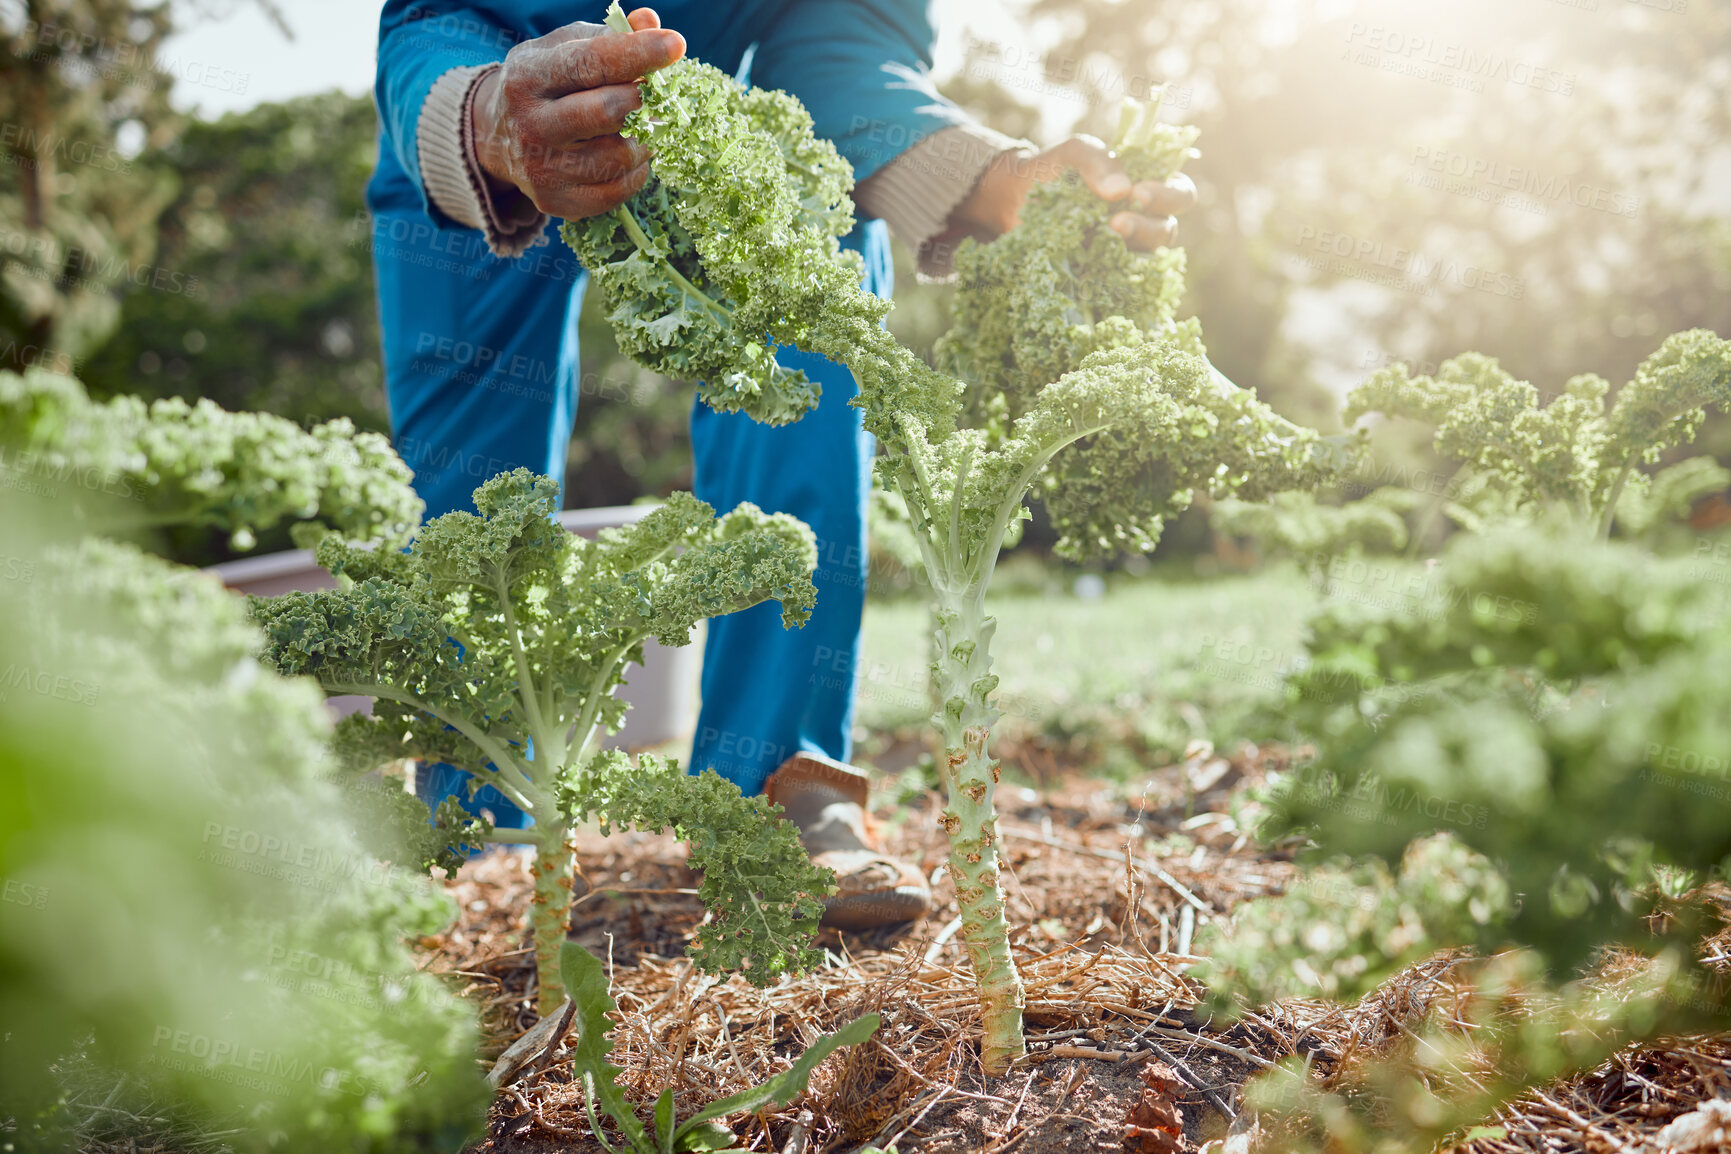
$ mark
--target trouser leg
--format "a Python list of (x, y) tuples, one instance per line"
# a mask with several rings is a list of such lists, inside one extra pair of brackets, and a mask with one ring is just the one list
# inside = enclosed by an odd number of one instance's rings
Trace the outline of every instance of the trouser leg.
[[(817, 539), (816, 606), (806, 627), (784, 630), (778, 604), (770, 603), (709, 621), (702, 673), (702, 705), (693, 752), (691, 770), (713, 769), (750, 795), (761, 791), (765, 779), (783, 760), (804, 750), (846, 761), (851, 752), (855, 681), (868, 562), (865, 510), (875, 443), (863, 429), (859, 411), (847, 403), (856, 393), (851, 372), (819, 357), (783, 349), (777, 356), (787, 367), (801, 369), (823, 385), (819, 408), (792, 425), (769, 429), (740, 414), (719, 415), (698, 403), (691, 418), (696, 494), (722, 513), (747, 500), (770, 512), (788, 512), (809, 524)], [(887, 242), (875, 222), (863, 232), (868, 288), (886, 294), (890, 287)]]
[(760, 792), (766, 777), (784, 760), (803, 749), (846, 760), (850, 751), (854, 684), (867, 564), (864, 500), (869, 490), (870, 437), (859, 426), (859, 411), (847, 406), (852, 376), (817, 358), (783, 352), (778, 359), (822, 379), (823, 395), (818, 409), (791, 426), (772, 430), (739, 414), (719, 415), (699, 404), (694, 412), (692, 426), (696, 493), (722, 513), (747, 500), (769, 511), (792, 513), (811, 527), (817, 539), (816, 606), (803, 629), (783, 629), (779, 604), (770, 602), (709, 621), (702, 676), (702, 705), (692, 762), (694, 772), (712, 768), (750, 794)]
[[(562, 479), (579, 393), (577, 322), (586, 277), (564, 245), (534, 249), (517, 261), (498, 260), (476, 243), (453, 250), (451, 237), (465, 234), (411, 229), (392, 230), (383, 213), (375, 237), (407, 239), (375, 244), (379, 304), (394, 446), (415, 474), (414, 484), (429, 519), (457, 509), (473, 511), (472, 491), (494, 475), (520, 467)], [(489, 812), (499, 828), (524, 828), (531, 820), (496, 788), (484, 785), (469, 798), (469, 773), (444, 764), (420, 767), (416, 793), (432, 808), (453, 793), (470, 813)]]

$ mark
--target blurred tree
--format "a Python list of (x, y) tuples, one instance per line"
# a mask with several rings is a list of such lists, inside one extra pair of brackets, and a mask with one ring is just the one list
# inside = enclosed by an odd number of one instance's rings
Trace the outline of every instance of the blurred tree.
[(387, 429), (363, 190), (376, 156), (376, 121), (370, 97), (329, 92), (190, 123), (178, 139), (151, 159), (178, 181), (178, 192), (159, 220), (159, 261), (205, 286), (197, 296), (133, 288), (124, 298), (123, 316), (113, 337), (90, 360), (83, 375), (95, 395), (210, 397), (225, 408), (269, 411), (302, 422), (348, 416), (363, 428)]
[(67, 368), (105, 336), (118, 315), (112, 288), (135, 278), (153, 279), (154, 221), (173, 189), (160, 173), (131, 161), (143, 147), (169, 140), (179, 122), (166, 101), (173, 76), (159, 65), (158, 52), (171, 27), (169, 6), (111, 0), (26, 0), (8, 4), (0, 19), (5, 64), (0, 73), (0, 239), (0, 367), (18, 369), (30, 364)]
[[(36, 364), (69, 372), (110, 334), (119, 316), (116, 289), (144, 287), (166, 295), (199, 296), (204, 287), (195, 276), (158, 260), (155, 223), (175, 192), (172, 173), (138, 158), (173, 141), (184, 121), (168, 104), (176, 80), (233, 90), (247, 79), (234, 70), (164, 55), (164, 45), (179, 23), (213, 14), (212, 0), (153, 0), (7, 0), (0, 10), (0, 160), (6, 162), (0, 176), (0, 367), (16, 369)], [(290, 33), (275, 0), (252, 0), (286, 34)]]
[[(1557, 384), (1586, 367), (1625, 378), (1659, 334), (1698, 325), (1723, 326), (1731, 276), (1731, 238), (1721, 175), (1731, 153), (1731, 10), (1722, 4), (1578, 2), (1516, 5), (1486, 0), (1440, 5), (1364, 0), (1300, 0), (1270, 6), (1251, 0), (1033, 0), (1029, 14), (1043, 35), (1037, 71), (1083, 97), (1082, 126), (1100, 130), (1121, 95), (1150, 80), (1169, 79), (1190, 97), (1188, 118), (1202, 127), (1202, 158), (1191, 165), (1203, 202), (1184, 227), (1193, 303), (1211, 335), (1211, 352), (1228, 375), (1285, 399), (1323, 377), (1348, 384), (1388, 357), (1435, 361), (1464, 346), (1499, 356), (1516, 376)], [(1016, 79), (1010, 53), (998, 52), (997, 72)]]

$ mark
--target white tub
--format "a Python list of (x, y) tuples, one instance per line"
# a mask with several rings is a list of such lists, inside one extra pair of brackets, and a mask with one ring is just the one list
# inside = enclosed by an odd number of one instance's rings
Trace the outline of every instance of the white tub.
[[(631, 667), (618, 695), (630, 704), (623, 730), (609, 741), (609, 747), (640, 749), (691, 737), (697, 716), (699, 673), (704, 632), (701, 622), (690, 646), (666, 648), (651, 640), (644, 644), (644, 665)], [(289, 592), (336, 588), (336, 581), (318, 565), (307, 550), (295, 550), (232, 561), (209, 568), (228, 588), (266, 598)], [(655, 508), (652, 504), (563, 511), (559, 519), (566, 529), (592, 539), (601, 529), (634, 523)], [(371, 698), (348, 696), (327, 699), (334, 716), (340, 717), (359, 710), (370, 710)]]

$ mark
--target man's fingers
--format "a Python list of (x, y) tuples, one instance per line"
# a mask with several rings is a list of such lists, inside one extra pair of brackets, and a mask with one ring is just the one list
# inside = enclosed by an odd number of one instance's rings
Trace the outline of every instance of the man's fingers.
[(1148, 251), (1156, 248), (1170, 246), (1176, 238), (1177, 222), (1173, 216), (1158, 218), (1130, 212), (1121, 212), (1113, 215), (1107, 224), (1124, 238), (1128, 247), (1141, 251)]
[(1163, 182), (1147, 181), (1136, 184), (1133, 194), (1133, 202), (1138, 210), (1150, 216), (1164, 216), (1179, 215), (1193, 208), (1197, 201), (1196, 187), (1188, 175), (1180, 173)]
[(531, 114), (532, 136), (546, 147), (557, 148), (620, 132), (627, 116), (641, 105), (641, 93), (636, 83), (605, 86), (572, 94), (535, 106)]
[[(1049, 153), (1052, 158), (1061, 162), (1061, 168), (1074, 168), (1091, 191), (1108, 201), (1121, 200), (1132, 192), (1132, 184), (1120, 165), (1101, 141), (1090, 136), (1079, 136), (1068, 139)], [(1035, 173), (1038, 180), (1050, 179), (1057, 174)]]
[(684, 38), (671, 30), (652, 29), (628, 34), (609, 34), (586, 40), (571, 40), (548, 49), (546, 61), (539, 78), (540, 95), (555, 99), (570, 94), (604, 86), (630, 83), (681, 58), (685, 50)]
[(650, 166), (645, 163), (614, 179), (593, 183), (553, 188), (535, 198), (536, 207), (550, 215), (569, 220), (584, 219), (606, 213), (628, 200), (644, 185), (650, 175)]
[(620, 178), (647, 163), (650, 158), (648, 150), (636, 142), (614, 135), (585, 141), (573, 146), (554, 149), (541, 156), (526, 159), (524, 167), (533, 186), (539, 189), (574, 189), (580, 186), (602, 184)]
[[(537, 39), (534, 44), (544, 48), (550, 48), (570, 41), (592, 39), (608, 31), (606, 24), (577, 21), (554, 30)], [(661, 25), (658, 13), (652, 8), (639, 8), (630, 13), (627, 18), (633, 29), (639, 31), (659, 29)]]

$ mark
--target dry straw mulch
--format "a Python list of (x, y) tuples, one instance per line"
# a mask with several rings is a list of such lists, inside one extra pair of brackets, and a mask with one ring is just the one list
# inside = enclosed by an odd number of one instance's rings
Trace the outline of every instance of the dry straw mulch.
[[(1186, 974), (1193, 932), (1249, 898), (1282, 890), (1294, 874), (1290, 862), (1257, 851), (1227, 815), (1230, 797), (1283, 763), (1280, 751), (1249, 748), (1227, 760), (1207, 754), (1154, 775), (1140, 792), (1069, 778), (1042, 792), (1005, 788), (1001, 804), (1014, 947), (1027, 985), (1031, 1065), (1000, 1079), (985, 1079), (977, 1061), (977, 1008), (965, 957), (953, 938), (955, 907), (946, 882), (936, 884), (939, 909), (919, 925), (862, 936), (825, 934), (825, 966), (766, 991), (701, 975), (680, 955), (701, 914), (680, 847), (670, 839), (630, 834), (580, 840), (581, 896), (573, 917), (573, 937), (609, 962), (620, 1014), (613, 1055), (629, 1097), (645, 1106), (672, 1085), (682, 1114), (782, 1070), (819, 1034), (868, 1011), (884, 1018), (878, 1036), (825, 1062), (801, 1101), (732, 1122), (744, 1146), (761, 1151), (850, 1152), (868, 1143), (941, 1154), (1154, 1149), (1126, 1141), (1126, 1121), (1148, 1118), (1149, 1086), (1170, 1088), (1187, 1147), (1236, 1134), (1225, 1149), (1244, 1150), (1252, 1118), (1240, 1115), (1242, 1083), (1283, 1056), (1302, 1054), (1325, 1070), (1398, 1043), (1431, 1004), (1455, 996), (1447, 958), (1423, 964), (1354, 1007), (1293, 1001), (1248, 1015), (1229, 1027), (1200, 1021), (1191, 1011), (1200, 990)], [(1599, 1069), (1525, 1098), (1498, 1117), (1508, 1137), (1472, 1142), (1475, 1154), (1731, 1149), (1731, 1108), (1700, 1104), (1731, 1092), (1731, 1039), (1708, 1038), (1630, 1049)], [(451, 974), (484, 1006), (489, 1059), (534, 1023), (533, 963), (518, 923), (530, 889), (522, 858), (504, 853), (470, 864), (449, 886), (464, 908), (457, 927), (426, 945), (431, 968)], [(556, 1056), (532, 1077), (520, 1078), (495, 1102), (484, 1153), (600, 1150), (587, 1131), (580, 1092)], [(935, 872), (946, 856), (935, 794), (877, 813), (887, 847)]]
[[(1164, 1154), (1215, 1141), (1211, 1154), (1244, 1154), (1256, 1130), (1240, 1106), (1243, 1082), (1282, 1057), (1302, 1054), (1326, 1075), (1400, 1046), (1427, 1011), (1462, 996), (1450, 958), (1422, 962), (1354, 1006), (1291, 1000), (1225, 1025), (1199, 1021), (1192, 1009), (1199, 989), (1186, 973), (1195, 932), (1249, 898), (1281, 891), (1295, 876), (1291, 863), (1255, 849), (1228, 814), (1244, 788), (1284, 763), (1283, 751), (1248, 748), (1225, 760), (1205, 750), (1129, 792), (1024, 763), (1049, 789), (1005, 788), (1000, 796), (1014, 947), (1028, 988), (1029, 1067), (986, 1080), (977, 1062), (977, 1011), (966, 961), (953, 937), (955, 908), (947, 881), (936, 884), (939, 908), (921, 924), (864, 936), (825, 934), (825, 966), (766, 991), (702, 976), (681, 955), (702, 914), (681, 847), (671, 839), (630, 834), (579, 840), (580, 892), (572, 936), (609, 963), (620, 1015), (613, 1056), (631, 1099), (645, 1106), (671, 1084), (682, 1114), (785, 1069), (815, 1036), (871, 1010), (885, 1020), (876, 1038), (825, 1061), (804, 1097), (786, 1108), (731, 1120), (743, 1146), (786, 1154), (831, 1154), (895, 1142), (904, 1154), (1051, 1154), (1087, 1150)], [(1594, 1070), (1528, 1096), (1495, 1118), (1507, 1136), (1470, 1142), (1470, 1154), (1690, 1154), (1731, 1149), (1731, 1034), (1629, 1048)], [(448, 886), (462, 912), (450, 931), (419, 943), (427, 968), (445, 974), (482, 1008), (485, 1065), (534, 1024), (533, 964), (520, 923), (531, 891), (522, 856), (504, 852), (470, 863)], [(533, 1075), (519, 1075), (495, 1101), (486, 1138), (471, 1154), (597, 1152), (566, 1062), (556, 1054)], [(877, 810), (886, 846), (934, 873), (947, 855), (934, 794)], [(215, 1154), (227, 1136), (175, 1132), (138, 1117), (123, 1136), (85, 1143), (88, 1154)], [(1731, 964), (1731, 931), (1710, 946)]]
[[(702, 976), (682, 956), (684, 939), (703, 915), (672, 839), (629, 834), (579, 841), (580, 889), (572, 936), (610, 964), (620, 1015), (613, 1056), (631, 1098), (646, 1103), (671, 1084), (683, 1113), (781, 1070), (818, 1034), (869, 1011), (885, 1022), (874, 1040), (824, 1064), (803, 1101), (735, 1124), (752, 1148), (781, 1150), (797, 1133), (808, 1151), (852, 1149), (867, 1142), (930, 1150), (1072, 1149), (1121, 1134), (1126, 1103), (1135, 1100), (1145, 1062), (1175, 1063), (1191, 1085), (1187, 1124), (1193, 1135), (1226, 1127), (1234, 1085), (1268, 1062), (1276, 1044), (1266, 1030), (1246, 1023), (1224, 1032), (1200, 1027), (1188, 1011), (1198, 991), (1184, 973), (1194, 932), (1244, 899), (1283, 888), (1292, 867), (1258, 855), (1223, 811), (1227, 790), (1278, 762), (1249, 749), (1231, 761), (1200, 756), (1131, 796), (1101, 783), (1075, 780), (1045, 793), (1007, 787), (1001, 795), (1013, 942), (1027, 987), (1029, 1043), (1041, 1060), (1004, 1080), (985, 1080), (977, 1061), (978, 1012), (971, 974), (955, 936), (955, 906), (947, 880), (937, 881), (938, 910), (919, 925), (864, 936), (825, 934), (825, 966), (767, 991)], [(530, 887), (522, 859), (506, 853), (469, 864), (450, 885), (465, 913), (451, 933), (423, 944), (437, 952), (431, 967), (468, 980), (470, 994), (485, 1005), (490, 1057), (533, 1024), (533, 964), (519, 925)], [(588, 1149), (580, 1092), (554, 1062), (531, 1085), (518, 1084), (495, 1105), (490, 1148)], [(947, 854), (936, 795), (927, 794), (910, 805), (879, 809), (879, 827), (888, 848), (935, 873)], [(1157, 858), (1144, 850), (1150, 835), (1182, 831), (1181, 844)]]

